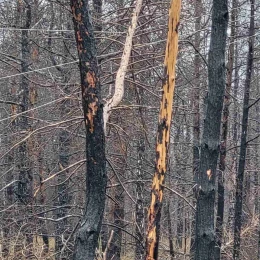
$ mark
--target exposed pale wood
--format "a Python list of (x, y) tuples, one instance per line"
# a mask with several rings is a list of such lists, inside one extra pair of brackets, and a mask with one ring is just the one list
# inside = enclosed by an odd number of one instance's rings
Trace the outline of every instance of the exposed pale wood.
[(148, 222), (146, 242), (146, 260), (154, 260), (158, 259), (159, 236), (160, 230), (160, 220), (163, 194), (163, 190), (166, 168), (166, 161), (170, 135), (170, 129), (172, 117), (173, 100), (175, 85), (175, 67), (177, 59), (178, 49), (178, 31), (180, 16), (181, 4), (181, 0), (172, 0), (169, 12), (168, 32), (166, 48), (165, 60), (164, 64), (165, 68), (165, 81), (163, 85), (163, 93), (160, 105), (159, 119), (157, 135), (156, 150), (156, 168), (153, 180), (151, 192), (151, 202), (148, 214)]
[(103, 110), (104, 124), (104, 129), (106, 132), (106, 125), (108, 121), (113, 108), (117, 106), (121, 101), (124, 95), (124, 83), (130, 56), (132, 48), (132, 42), (134, 34), (136, 29), (138, 18), (142, 5), (143, 0), (137, 0), (135, 8), (133, 12), (131, 23), (128, 29), (128, 31), (125, 42), (123, 53), (121, 59), (120, 65), (116, 75), (114, 93), (113, 97), (108, 100), (105, 105)]

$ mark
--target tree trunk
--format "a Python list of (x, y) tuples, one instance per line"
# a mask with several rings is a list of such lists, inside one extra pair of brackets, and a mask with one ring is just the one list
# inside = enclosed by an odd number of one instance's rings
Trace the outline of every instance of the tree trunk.
[(97, 56), (95, 42), (92, 25), (90, 19), (88, 2), (85, 0), (71, 0), (71, 8), (73, 16), (73, 20), (79, 58), (79, 65), (81, 81), (82, 95), (82, 101), (86, 131), (86, 193), (85, 212), (78, 231), (76, 237), (73, 260), (93, 260), (95, 257), (95, 250), (98, 243), (98, 239), (101, 227), (105, 203), (105, 195), (107, 179), (106, 172), (105, 147), (105, 140), (103, 124), (103, 112), (101, 102), (101, 93), (100, 83), (98, 75)]
[(196, 223), (195, 244), (196, 248), (195, 257), (196, 260), (202, 260), (215, 259), (215, 248), (216, 242), (214, 226), (215, 192), (215, 180), (218, 156), (219, 152), (219, 145), (221, 118), (225, 86), (225, 51), (227, 34), (228, 16), (228, 8), (226, 0), (213, 0), (212, 19), (211, 41), (210, 46), (208, 64), (208, 78), (209, 84), (208, 91), (208, 95), (205, 101), (206, 103), (206, 115), (204, 124), (204, 128), (201, 146), (200, 169), (199, 169), (197, 186), (198, 192), (196, 219)]
[(246, 160), (247, 140), (246, 142), (247, 136), (248, 124), (249, 104), (250, 88), (252, 72), (253, 67), (254, 51), (254, 35), (255, 31), (254, 26), (254, 11), (255, 5), (254, 0), (251, 0), (251, 10), (249, 34), (249, 47), (247, 59), (246, 77), (245, 84), (245, 88), (243, 104), (242, 128), (241, 135), (240, 153), (239, 160), (239, 164), (236, 179), (236, 192), (235, 203), (234, 238), (234, 243), (233, 260), (239, 260), (240, 256), (241, 228), (242, 224), (241, 220), (243, 199), (243, 187), (244, 173)]
[[(200, 151), (199, 153), (200, 145), (200, 84), (200, 75), (201, 71), (200, 64), (200, 56), (198, 52), (200, 52), (200, 45), (201, 37), (200, 39), (201, 22), (201, 18), (202, 4), (201, 0), (196, 0), (198, 1), (194, 1), (195, 29), (195, 36), (194, 45), (195, 49), (194, 66), (194, 74), (195, 80), (194, 84), (195, 88), (193, 90), (192, 96), (193, 108), (192, 106), (193, 112), (193, 177), (196, 183), (197, 181), (197, 177), (198, 173), (199, 163)], [(194, 239), (195, 225), (195, 220), (193, 217), (191, 227), (192, 227), (191, 234), (191, 242), (190, 251), (191, 259), (194, 259), (195, 247)]]
[[(23, 204), (29, 203), (32, 198), (32, 174), (29, 163), (28, 151), (27, 146), (28, 142), (26, 141), (20, 144), (18, 150), (18, 156), (19, 160), (18, 163), (19, 175), (18, 190), (17, 192), (19, 201)], [(21, 43), (21, 55), (22, 59), (21, 64), (21, 72), (25, 73), (29, 71), (30, 59), (30, 46), (29, 33), (28, 29), (30, 28), (32, 16), (31, 18), (31, 4), (29, 3), (24, 6), (25, 12), (24, 10), (25, 16), (25, 23), (23, 27)], [(26, 76), (22, 76), (21, 85), (19, 92), (20, 96), (21, 110), (20, 112), (28, 111), (29, 107), (29, 81)], [(29, 124), (27, 115), (22, 115), (17, 124), (21, 131), (29, 131)]]
[(175, 68), (178, 50), (178, 30), (181, 5), (181, 0), (171, 1), (171, 4), (169, 14), (168, 33), (165, 58), (165, 81), (163, 85), (163, 93), (160, 105), (159, 121), (157, 134), (156, 149), (156, 158), (155, 173), (153, 178), (151, 200), (151, 204), (148, 213), (148, 222), (146, 242), (146, 260), (157, 260), (158, 258), (159, 243), (161, 210), (162, 206), (163, 192), (163, 187), (166, 169), (167, 155), (170, 137), (170, 131), (172, 115), (173, 100), (175, 84)]
[[(18, 160), (17, 164), (18, 170), (18, 180), (17, 195), (19, 202), (19, 208), (20, 214), (24, 214), (26, 216), (30, 215), (32, 211), (31, 205), (33, 196), (33, 177), (31, 159), (30, 154), (31, 150), (30, 144), (31, 138), (22, 142), (18, 147), (17, 156)], [(32, 21), (32, 5), (30, 1), (24, 3), (24, 5), (21, 10), (22, 10), (22, 28), (24, 29), (21, 33), (21, 74), (29, 72), (31, 49), (29, 35), (29, 29), (31, 25)], [(20, 110), (17, 110), (21, 113), (27, 112), (30, 108), (30, 84), (29, 80), (26, 76), (22, 75), (21, 80), (18, 96), (21, 106), (19, 106)], [(25, 255), (28, 256), (32, 254), (32, 248), (33, 238), (31, 234), (31, 224), (29, 219), (27, 221), (27, 225), (23, 228), (22, 232), (24, 235), (23, 239), (25, 239), (26, 248)], [(23, 114), (18, 118), (17, 123), (17, 127), (22, 133), (29, 134), (32, 130), (29, 120), (31, 114)], [(20, 222), (21, 227), (26, 224), (25, 221)], [(28, 217), (24, 218), (28, 219)]]
[(136, 260), (143, 260), (144, 258), (144, 249), (143, 244), (140, 243), (140, 241), (143, 241), (144, 237), (144, 186), (144, 182), (142, 182), (142, 181), (144, 177), (144, 169), (143, 164), (145, 148), (145, 142), (144, 137), (142, 133), (141, 132), (139, 136), (138, 149), (137, 174), (138, 181), (136, 185), (136, 219), (135, 217), (136, 223), (136, 237), (137, 237), (139, 241), (136, 240), (135, 257)]
[(227, 69), (227, 79), (225, 95), (224, 100), (223, 114), (222, 119), (221, 140), (220, 149), (220, 154), (219, 167), (217, 179), (218, 191), (217, 196), (217, 208), (216, 231), (217, 241), (216, 254), (216, 259), (219, 260), (221, 257), (221, 248), (223, 233), (224, 204), (224, 181), (225, 177), (224, 177), (226, 165), (227, 142), (228, 132), (229, 111), (230, 101), (230, 95), (232, 83), (232, 78), (234, 59), (234, 48), (235, 32), (236, 4), (236, 0), (232, 0), (231, 23), (231, 36), (230, 40), (228, 60)]
[(201, 17), (202, 5), (201, 0), (197, 0), (196, 2), (195, 0), (195, 9), (194, 14), (196, 19), (195, 22), (195, 39), (194, 44), (195, 50), (194, 65), (195, 87), (197, 87), (193, 89), (193, 144), (193, 169), (194, 179), (196, 180), (197, 178), (199, 162), (199, 156), (200, 134), (200, 108), (199, 104), (200, 100), (200, 72), (201, 74), (200, 67), (200, 56), (198, 52), (200, 51), (200, 41)]

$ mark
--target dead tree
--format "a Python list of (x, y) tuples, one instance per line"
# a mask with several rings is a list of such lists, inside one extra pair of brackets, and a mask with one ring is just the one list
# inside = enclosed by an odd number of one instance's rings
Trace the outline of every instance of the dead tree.
[(82, 101), (86, 131), (86, 193), (85, 212), (76, 237), (74, 253), (73, 259), (78, 260), (93, 260), (95, 257), (95, 252), (101, 227), (105, 203), (105, 194), (107, 179), (106, 173), (105, 146), (103, 119), (103, 111), (101, 101), (101, 92), (97, 62), (97, 54), (92, 24), (90, 20), (88, 1), (84, 0), (71, 0), (71, 8), (73, 16), (73, 20), (79, 58), (79, 66), (81, 82), (82, 96)]
[(165, 67), (165, 80), (163, 86), (163, 93), (160, 105), (159, 120), (157, 133), (156, 150), (156, 160), (155, 171), (153, 179), (151, 194), (151, 202), (148, 214), (148, 222), (146, 242), (146, 260), (157, 260), (158, 258), (160, 227), (160, 223), (163, 193), (163, 188), (166, 170), (167, 155), (170, 137), (170, 131), (172, 116), (173, 101), (175, 85), (175, 68), (178, 51), (178, 31), (180, 16), (181, 4), (181, 0), (171, 1), (169, 13), (168, 32), (166, 48), (165, 61), (164, 65)]
[(215, 250), (216, 242), (214, 222), (215, 220), (215, 182), (217, 163), (219, 152), (219, 147), (221, 118), (225, 88), (225, 51), (227, 34), (228, 16), (228, 11), (227, 0), (213, 0), (212, 18), (211, 41), (210, 45), (208, 63), (208, 80), (209, 84), (207, 97), (205, 101), (206, 111), (201, 147), (200, 165), (199, 168), (197, 184), (197, 203), (196, 220), (195, 243), (195, 260), (202, 260), (215, 259)]
[(251, 0), (251, 13), (250, 20), (249, 37), (248, 41), (249, 41), (247, 61), (246, 75), (244, 95), (243, 106), (242, 126), (241, 133), (241, 140), (239, 160), (239, 164), (237, 173), (236, 178), (236, 185), (235, 208), (234, 233), (234, 241), (233, 260), (239, 260), (240, 256), (241, 229), (242, 225), (242, 221), (241, 219), (242, 215), (243, 193), (243, 187), (244, 175), (246, 160), (247, 140), (248, 122), (249, 108), (250, 110), (249, 104), (250, 90), (252, 71), (253, 67), (254, 55), (254, 36), (255, 32), (254, 23), (254, 12), (255, 4), (254, 0)]

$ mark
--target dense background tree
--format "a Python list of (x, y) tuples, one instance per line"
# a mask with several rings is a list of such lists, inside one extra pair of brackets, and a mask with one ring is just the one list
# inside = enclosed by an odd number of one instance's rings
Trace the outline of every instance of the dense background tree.
[[(86, 200), (86, 131), (83, 113), (78, 54), (70, 5), (69, 1), (1, 1), (0, 8), (0, 183), (0, 259), (22, 259), (26, 255), (41, 259), (72, 259), (76, 236), (84, 211)], [(113, 108), (106, 128), (106, 166), (107, 178), (105, 211), (95, 253), (97, 259), (110, 259), (119, 253), (119, 259), (144, 259), (144, 244), (152, 176), (154, 172), (155, 145), (160, 101), (164, 76), (163, 62), (167, 36), (167, 24), (170, 1), (144, 1), (137, 21), (128, 65), (124, 80), (124, 95), (119, 105)], [(197, 188), (195, 184), (202, 149), (201, 140), (205, 121), (208, 86), (209, 47), (211, 34), (212, 10), (213, 1), (203, 0), (199, 1), (183, 1), (179, 28), (179, 51), (176, 69), (175, 103), (173, 107), (174, 119), (171, 126), (167, 175), (164, 185), (164, 200), (162, 205), (160, 227), (159, 259), (190, 259), (194, 250), (196, 199), (195, 192)], [(231, 86), (228, 95), (229, 114), (225, 154), (223, 229), (220, 252), (221, 259), (233, 259), (236, 175), (238, 168), (241, 137), (243, 102), (246, 75), (251, 3), (237, 0), (235, 5), (228, 1), (230, 18), (226, 51), (226, 78)], [(255, 3), (255, 25), (254, 54), (250, 90), (247, 141), (247, 153), (245, 158), (244, 187), (242, 203), (240, 259), (257, 259), (259, 250), (259, 62), (259, 4)], [(89, 1), (89, 9), (93, 24), (101, 91), (101, 103), (105, 103), (113, 97), (116, 77), (121, 61), (129, 27), (136, 2), (125, 0)], [(24, 203), (19, 199), (19, 190), (24, 182), (30, 193), (21, 194), (29, 199)], [(233, 46), (234, 47), (232, 75), (228, 81), (230, 71), (228, 50)], [(31, 15), (30, 25), (26, 26), (26, 17), (30, 9)], [(26, 82), (28, 90), (22, 92), (22, 82)], [(22, 45), (27, 49), (27, 55), (22, 55)], [(30, 173), (27, 183), (23, 171)], [(223, 109), (222, 126), (226, 121)], [(216, 214), (213, 229), (219, 234), (216, 228)], [(232, 36), (232, 26), (234, 26), (236, 35)], [(20, 153), (22, 146), (26, 153)], [(21, 70), (25, 64), (27, 70)], [(22, 127), (22, 122), (26, 122), (26, 126)], [(232, 11), (235, 16), (233, 24)]]

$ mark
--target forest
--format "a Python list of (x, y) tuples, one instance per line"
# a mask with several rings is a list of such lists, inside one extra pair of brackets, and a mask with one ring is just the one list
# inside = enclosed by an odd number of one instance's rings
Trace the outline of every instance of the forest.
[(0, 5), (0, 259), (7, 260), (237, 260), (260, 260), (260, 50), (260, 2), (256, 0), (134, 0), (1, 0)]

